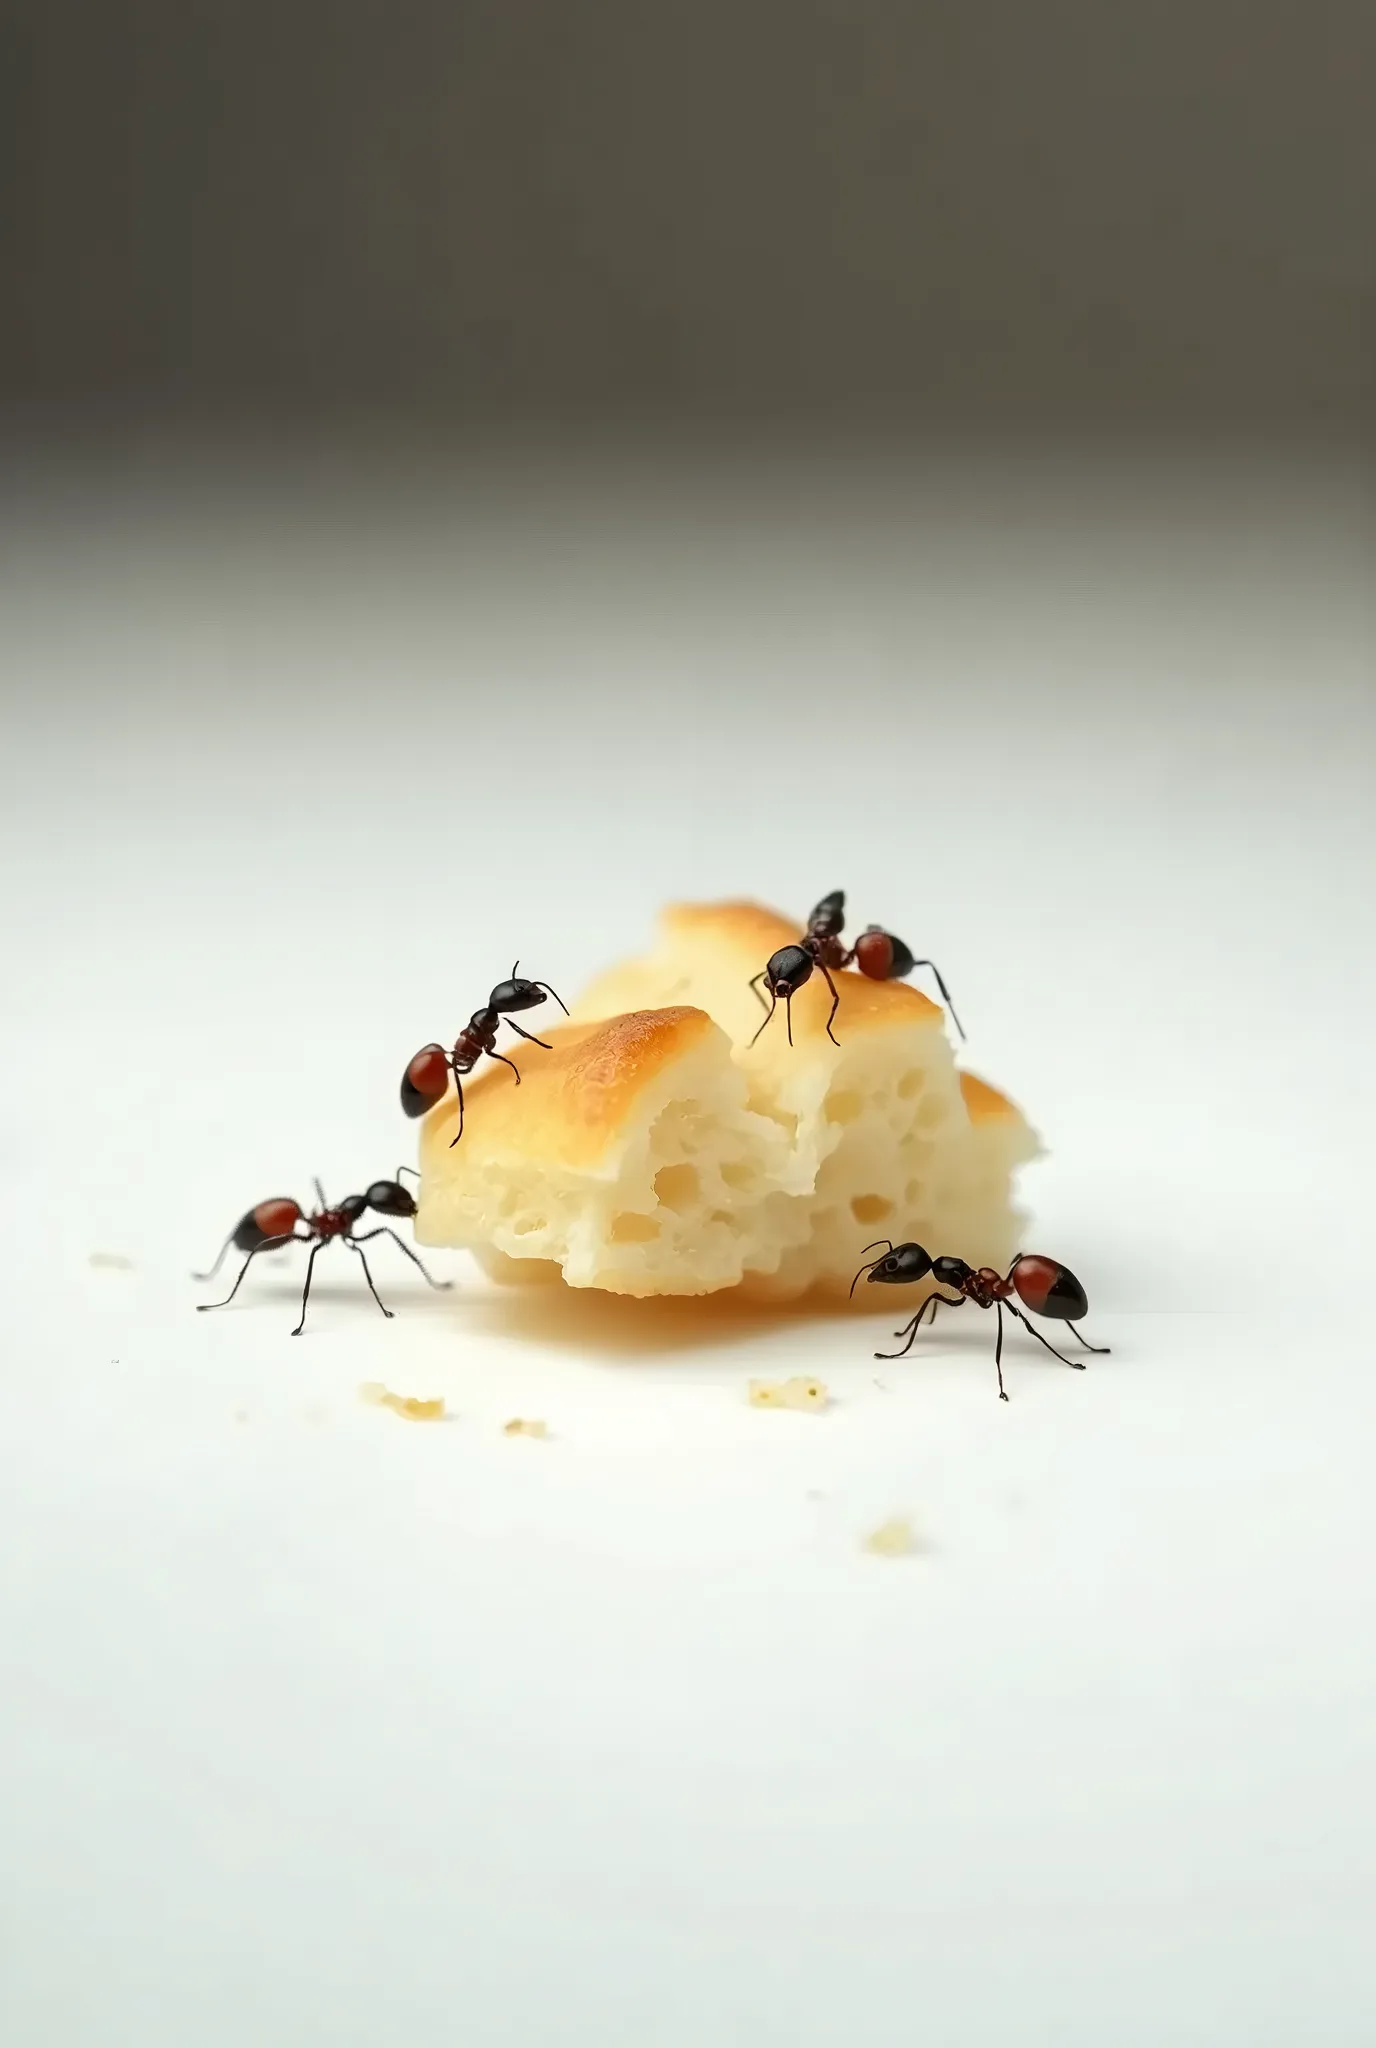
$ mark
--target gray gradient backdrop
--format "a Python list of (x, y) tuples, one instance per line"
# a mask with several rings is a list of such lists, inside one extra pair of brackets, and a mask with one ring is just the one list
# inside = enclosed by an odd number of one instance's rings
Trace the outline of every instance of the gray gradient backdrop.
[(6, 311), (0, 326), (0, 388), (59, 409), (397, 409), (464, 420), (768, 420), (806, 431), (853, 422), (998, 432), (1020, 426), (1288, 433), (1370, 424), (1376, 399), (1376, 146), (1370, 114), (1376, 19), (1358, 0), (1174, 0), (1104, 7), (1085, 0), (905, 7), (878, 0), (549, 4), (302, 4), (193, 8), (157, 0), (111, 6), (8, 0), (0, 20)]

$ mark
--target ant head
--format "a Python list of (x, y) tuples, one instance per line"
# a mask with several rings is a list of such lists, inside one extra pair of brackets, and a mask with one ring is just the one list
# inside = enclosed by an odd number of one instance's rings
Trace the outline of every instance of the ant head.
[(367, 1207), (379, 1213), (410, 1219), (416, 1214), (416, 1204), (410, 1192), (397, 1181), (381, 1180), (370, 1185), (363, 1200)]
[(562, 1000), (547, 983), (522, 977), (517, 974), (518, 962), (513, 967), (511, 977), (493, 988), (489, 997), (489, 1009), (503, 1013), (521, 1011), (538, 1006), (551, 997), (567, 1015), (567, 1009)]
[(814, 957), (803, 947), (795, 944), (779, 949), (770, 959), (764, 972), (765, 984), (771, 995), (777, 998), (789, 997), (803, 987), (811, 975), (814, 967)]
[(523, 1010), (537, 1006), (546, 1000), (545, 993), (536, 983), (524, 978), (514, 977), (499, 984), (493, 988), (489, 997), (489, 1008), (504, 1013)]
[(810, 913), (807, 928), (810, 934), (819, 937), (837, 936), (844, 927), (844, 913), (845, 893), (838, 890), (822, 898)]
[(932, 1267), (933, 1278), (940, 1284), (958, 1291), (962, 1289), (966, 1281), (973, 1277), (973, 1269), (962, 1259), (950, 1256), (941, 1256), (934, 1261)]
[[(923, 1279), (934, 1265), (925, 1249), (915, 1242), (907, 1242), (894, 1247), (888, 1240), (876, 1241), (886, 1248), (868, 1267), (862, 1265), (851, 1284), (851, 1296), (862, 1274), (866, 1274), (869, 1283), (906, 1284)], [(874, 1251), (877, 1245), (870, 1245), (865, 1251)]]

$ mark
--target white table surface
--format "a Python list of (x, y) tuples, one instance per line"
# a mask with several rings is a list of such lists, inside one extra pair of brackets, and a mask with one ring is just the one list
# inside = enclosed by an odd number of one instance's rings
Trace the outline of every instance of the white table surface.
[[(0, 2034), (8, 2048), (487, 2048), (900, 2048), (900, 2044), (1359, 2043), (1376, 2037), (1369, 1926), (1376, 1901), (1371, 1096), (1374, 673), (1368, 523), (1354, 478), (1311, 470), (1066, 474), (802, 467), (745, 473), (267, 458), (199, 468), (113, 455), (9, 466), (1, 527), (5, 999), (0, 1120)], [(971, 1031), (968, 1060), (1022, 1101), (1051, 1150), (1024, 1178), (1034, 1245), (1076, 1268), (1111, 1356), (1081, 1377), (1015, 1340), (999, 1405), (987, 1319), (942, 1331), (901, 1367), (869, 1357), (900, 1319), (773, 1322), (487, 1290), (459, 1254), (434, 1256), (460, 1287), (437, 1297), (385, 1246), (373, 1269), (396, 1320), (384, 1323), (341, 1254), (322, 1261), (306, 1337), (291, 1342), (300, 1267), (263, 1274), (224, 1316), (196, 1318), (187, 1271), (266, 1193), (361, 1187), (414, 1153), (394, 1089), (414, 1045), (452, 1032), (514, 958), (564, 988), (642, 941), (663, 898), (748, 892), (798, 911), (838, 885), (942, 964)], [(752, 1411), (747, 1376), (816, 1371), (835, 1397), (824, 1416)], [(363, 1380), (447, 1399), (453, 1420), (426, 1430), (360, 1403)], [(912, 1519), (917, 1555), (867, 1556), (861, 1537), (891, 1514)], [(513, 1414), (546, 1418), (549, 1442), (505, 1439)]]

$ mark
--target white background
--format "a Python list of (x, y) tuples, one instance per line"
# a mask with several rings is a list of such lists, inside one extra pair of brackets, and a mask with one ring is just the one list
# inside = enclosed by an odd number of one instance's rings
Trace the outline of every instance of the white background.
[[(1371, 1113), (1373, 648), (1368, 519), (1356, 478), (1334, 471), (682, 470), (265, 458), (199, 470), (155, 460), (11, 466), (4, 508), (4, 1291), (0, 1383), (0, 2024), (8, 2048), (596, 2043), (596, 2048), (1359, 2042), (1376, 2032), (1368, 1947), (1376, 1879), (1376, 1677), (1372, 1657)], [(1111, 1357), (1074, 1376), (1017, 1339), (996, 1402), (988, 1318), (944, 1328), (901, 1368), (869, 1357), (902, 1317), (816, 1323), (489, 1293), (459, 1255), (432, 1255), (460, 1287), (438, 1297), (385, 1245), (373, 1269), (396, 1320), (383, 1322), (342, 1253), (322, 1258), (306, 1337), (292, 1342), (300, 1267), (260, 1273), (224, 1316), (196, 1318), (189, 1278), (246, 1206), (272, 1192), (359, 1188), (413, 1153), (394, 1090), (414, 1046), (450, 1035), (513, 961), (569, 990), (646, 937), (663, 898), (749, 893), (798, 913), (835, 886), (941, 963), (970, 1030), (969, 1063), (1017, 1095), (1051, 1150), (1023, 1179), (1038, 1248), (1074, 1266)], [(822, 1417), (751, 1411), (746, 1378), (815, 1370), (835, 1397)], [(447, 1399), (453, 1420), (425, 1430), (359, 1403), (360, 1380)], [(894, 1513), (910, 1517), (921, 1548), (900, 1561), (864, 1554), (863, 1534)], [(546, 1418), (548, 1443), (503, 1438), (512, 1414)]]

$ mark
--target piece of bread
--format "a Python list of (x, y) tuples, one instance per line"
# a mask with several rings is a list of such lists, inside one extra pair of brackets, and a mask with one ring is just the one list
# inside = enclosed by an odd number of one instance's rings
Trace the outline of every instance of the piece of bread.
[(662, 915), (657, 946), (601, 976), (575, 1005), (575, 1017), (589, 1017), (667, 1002), (688, 1002), (704, 1009), (730, 1034), (749, 1085), (750, 1107), (780, 1123), (790, 1142), (788, 1189), (809, 1199), (810, 1227), (806, 1242), (783, 1253), (777, 1265), (748, 1271), (745, 1284), (751, 1294), (782, 1300), (810, 1291), (830, 1301), (845, 1295), (858, 1263), (857, 1249), (874, 1238), (917, 1239), (933, 1252), (950, 1251), (974, 1264), (1006, 1264), (1020, 1247), (1024, 1218), (1012, 1205), (1012, 1173), (1040, 1149), (1018, 1109), (990, 1085), (957, 1071), (940, 1007), (904, 981), (876, 982), (850, 970), (833, 975), (840, 1001), (832, 1027), (839, 1046), (825, 1034), (832, 999), (819, 973), (793, 998), (791, 1046), (782, 1006), (752, 1046), (765, 1012), (749, 984), (775, 950), (798, 939), (800, 927), (752, 903), (671, 906)]
[(940, 1009), (913, 987), (841, 972), (834, 1046), (824, 1031), (830, 998), (819, 974), (794, 1000), (791, 1047), (782, 1008), (753, 1047), (748, 1043), (764, 1014), (748, 984), (774, 950), (797, 939), (794, 925), (751, 904), (675, 907), (664, 914), (658, 947), (602, 976), (576, 1005), (573, 1022), (550, 1033), (551, 1053), (516, 1042), (503, 1048), (523, 1077), (494, 1065), (464, 1083), (468, 1114), (462, 1143), (450, 1149), (457, 1113), (452, 1093), (427, 1119), (422, 1138), (423, 1182), (415, 1233), (422, 1243), (469, 1246), (493, 1276), (512, 1281), (554, 1281), (630, 1294), (699, 1294), (733, 1287), (756, 1299), (844, 1301), (863, 1246), (875, 1237), (909, 1238), (976, 1263), (1005, 1264), (1020, 1246), (1023, 1220), (1011, 1204), (1011, 1175), (1038, 1147), (1019, 1111), (991, 1086), (956, 1070)]
[(453, 1093), (427, 1117), (422, 1136), (422, 1186), (414, 1232), (421, 1243), (466, 1246), (528, 1270), (503, 1277), (545, 1279), (561, 1273), (570, 1284), (632, 1295), (709, 1293), (739, 1284), (749, 1261), (770, 1266), (807, 1234), (807, 1214), (783, 1189), (789, 1176), (788, 1143), (777, 1123), (750, 1110), (745, 1079), (721, 1030), (700, 1009), (678, 1006), (551, 1028), (548, 1051), (517, 1041), (506, 1050), (522, 1079), (496, 1063), (465, 1083), (465, 1130), (460, 1144), (451, 1147), (458, 1111)]

